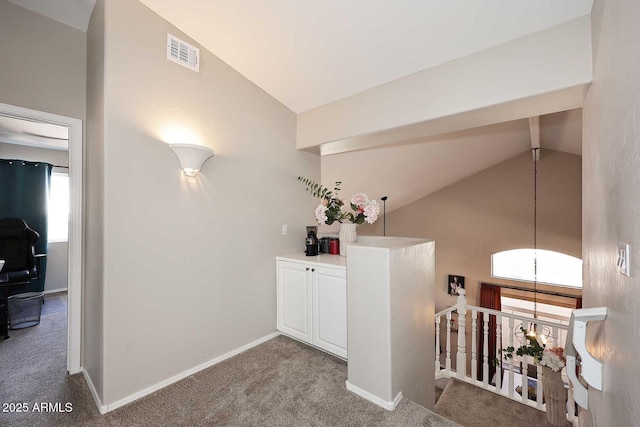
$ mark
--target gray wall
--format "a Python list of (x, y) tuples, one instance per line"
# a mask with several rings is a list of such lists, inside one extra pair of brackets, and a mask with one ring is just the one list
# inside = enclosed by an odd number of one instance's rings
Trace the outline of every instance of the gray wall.
[[(86, 104), (86, 34), (82, 32), (15, 5), (5, 0), (0, 0), (0, 37), (3, 41), (0, 45), (0, 57), (2, 61), (0, 68), (0, 103), (9, 104), (84, 120)], [(50, 250), (48, 277), (45, 289), (58, 289), (66, 286), (67, 280), (66, 256), (68, 252), (66, 243), (53, 244)], [(2, 156), (13, 156), (16, 149), (25, 160), (40, 160), (30, 156), (37, 152), (26, 147), (4, 147)], [(68, 165), (68, 152), (56, 152), (51, 154), (51, 163)]]
[[(69, 162), (69, 156), (67, 151), (56, 150), (5, 143), (0, 142), (0, 158), (11, 159), (17, 159), (29, 161), (41, 161), (61, 166), (68, 166)], [(61, 172), (65, 172), (64, 168)]]
[(104, 282), (103, 275), (104, 253), (103, 249), (104, 239), (103, 229), (104, 225), (104, 130), (104, 88), (105, 38), (104, 34), (105, 14), (105, 0), (98, 0), (94, 8), (87, 34), (87, 113), (85, 155), (85, 236), (83, 275), (84, 286), (83, 301), (83, 368), (91, 380), (100, 399), (104, 397), (104, 346), (103, 342), (104, 316)]
[[(589, 405), (598, 426), (637, 425), (640, 414), (640, 387), (638, 383), (638, 355), (640, 351), (638, 332), (640, 317), (640, 194), (637, 187), (640, 180), (640, 52), (636, 43), (640, 36), (640, 3), (635, 0), (596, 1), (592, 12), (594, 72), (594, 81), (587, 94), (584, 107), (583, 199), (584, 279), (584, 307), (606, 306), (609, 310), (607, 319), (592, 330), (596, 337), (590, 346), (592, 354), (604, 361), (603, 392), (590, 388)], [(616, 271), (617, 246), (620, 241), (631, 244), (631, 278), (625, 277)], [(581, 414), (588, 422), (592, 414)]]
[[(89, 33), (90, 59), (88, 159), (89, 183), (87, 238), (96, 237), (87, 249), (87, 286), (93, 287), (90, 304), (101, 304), (98, 294), (103, 293), (101, 320), (91, 320), (90, 330), (102, 335), (102, 356), (85, 350), (85, 358), (103, 358), (87, 362), (97, 368), (102, 362), (102, 385), (98, 387), (103, 403), (108, 405), (209, 360), (276, 331), (275, 256), (303, 250), (304, 228), (317, 202), (306, 194), (295, 178), (303, 174), (317, 180), (320, 174), (320, 157), (295, 149), (296, 115), (203, 48), (199, 74), (166, 60), (167, 31), (195, 44), (188, 37), (140, 3), (123, 0), (111, 0), (104, 3), (104, 56), (99, 48), (101, 19), (94, 18)], [(182, 175), (177, 158), (168, 147), (171, 131), (182, 128), (195, 136), (180, 141), (209, 145), (217, 152), (194, 180)], [(289, 224), (289, 235), (281, 236), (281, 224)], [(104, 116), (99, 102), (104, 88)], [(104, 81), (99, 69), (104, 59)], [(103, 235), (98, 231), (102, 221)]]
[(0, 0), (0, 40), (0, 56), (2, 63), (0, 70), (0, 103), (15, 105), (23, 107), (72, 117), (84, 120), (85, 116), (86, 83), (86, 35), (82, 32), (17, 6), (5, 0)]
[[(45, 292), (66, 289), (68, 286), (68, 242), (52, 242), (48, 244), (47, 265), (47, 270), (45, 282)], [(17, 159), (31, 161), (40, 161), (62, 166), (68, 166), (68, 152), (64, 151), (47, 149), (4, 143), (0, 143), (0, 158), (11, 159)]]
[[(477, 304), (479, 296), (479, 282), (484, 281), (530, 287), (529, 284), (491, 278), (491, 254), (510, 249), (533, 247), (533, 167), (530, 150), (458, 182), (388, 214), (386, 235), (431, 238), (436, 241), (436, 311), (457, 303), (455, 297), (447, 295), (447, 274), (465, 275), (465, 284), (470, 304)], [(538, 247), (561, 252), (581, 258), (581, 156), (549, 150), (543, 150), (539, 164), (538, 211)], [(382, 235), (383, 222), (381, 217), (373, 226), (360, 226), (358, 233), (365, 234)]]

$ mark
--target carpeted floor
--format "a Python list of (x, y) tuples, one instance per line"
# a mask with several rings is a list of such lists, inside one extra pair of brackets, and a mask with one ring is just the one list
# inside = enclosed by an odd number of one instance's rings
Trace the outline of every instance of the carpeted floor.
[(57, 293), (45, 295), (45, 303), (42, 307), (42, 315), (50, 314), (68, 310), (67, 309), (67, 292), (61, 292)]
[(510, 399), (454, 379), (450, 379), (435, 407), (437, 413), (466, 427), (543, 427), (552, 426), (546, 419), (546, 414), (534, 408), (528, 407)]
[(65, 339), (66, 311), (43, 315), (40, 326), (20, 331), (13, 331), (12, 338), (0, 343), (0, 403), (25, 402), (31, 407), (36, 402), (72, 403), (72, 413), (0, 413), (0, 425), (23, 426), (71, 426), (75, 425), (154, 426), (178, 425), (203, 426), (430, 426), (444, 427), (458, 425), (405, 399), (394, 412), (386, 411), (345, 390), (346, 366), (344, 362), (285, 337), (281, 336), (119, 409), (102, 416), (98, 412), (83, 377), (78, 374), (70, 377), (65, 374)]

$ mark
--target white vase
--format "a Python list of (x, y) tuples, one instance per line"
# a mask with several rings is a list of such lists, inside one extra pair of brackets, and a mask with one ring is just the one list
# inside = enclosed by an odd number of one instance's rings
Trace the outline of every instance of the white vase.
[(355, 243), (357, 239), (356, 228), (356, 224), (352, 223), (341, 223), (340, 226), (339, 238), (340, 244), (340, 256), (347, 256), (347, 246), (352, 243)]

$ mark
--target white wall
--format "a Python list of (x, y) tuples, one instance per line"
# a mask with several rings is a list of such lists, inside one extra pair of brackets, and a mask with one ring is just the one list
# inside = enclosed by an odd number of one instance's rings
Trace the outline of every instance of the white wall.
[[(68, 242), (51, 242), (48, 244), (47, 263), (47, 268), (44, 292), (50, 291), (66, 289), (68, 285)], [(47, 149), (4, 143), (0, 143), (0, 158), (47, 162), (55, 165), (64, 166), (68, 166), (68, 152), (64, 151)]]
[[(295, 146), (296, 115), (203, 48), (199, 74), (166, 60), (167, 31), (194, 44), (188, 37), (140, 3), (123, 0), (105, 1), (104, 104), (104, 132), (99, 136), (90, 131), (88, 145), (99, 151), (100, 139), (104, 138), (103, 157), (89, 153), (87, 169), (104, 168), (102, 197), (98, 193), (91, 196), (103, 201), (104, 242), (102, 259), (98, 258), (100, 248), (87, 261), (92, 277), (102, 271), (103, 315), (103, 369), (102, 401), (108, 405), (195, 366), (276, 331), (275, 256), (303, 250), (306, 220), (312, 215), (315, 202), (295, 179), (303, 174), (319, 180), (320, 156), (298, 151)], [(166, 142), (176, 142), (164, 131), (181, 126), (194, 135), (180, 140), (211, 146), (216, 152), (195, 179), (182, 176), (178, 161)], [(92, 85), (90, 105), (97, 101), (89, 116), (89, 128), (100, 128), (98, 80)], [(289, 236), (281, 236), (281, 224), (289, 224)]]
[(49, 292), (66, 290), (68, 287), (68, 242), (52, 242), (48, 244), (47, 267), (44, 292)]
[[(594, 80), (584, 104), (583, 207), (584, 307), (606, 306), (609, 310), (607, 319), (594, 329), (595, 338), (591, 348), (593, 354), (604, 361), (603, 392), (590, 389), (589, 405), (598, 426), (615, 426), (636, 425), (640, 416), (640, 387), (638, 383), (638, 356), (640, 349), (637, 326), (640, 322), (640, 196), (638, 189), (640, 178), (640, 52), (637, 46), (640, 35), (640, 3), (635, 0), (595, 0), (592, 17), (594, 58)], [(616, 271), (616, 251), (619, 241), (631, 244), (631, 278), (624, 277)], [(591, 419), (590, 414), (581, 414), (587, 421)]]
[(2, 63), (0, 70), (0, 102), (85, 120), (86, 84), (86, 34), (80, 31), (17, 6), (5, 0), (0, 0), (0, 40), (0, 56)]
[[(590, 19), (586, 16), (557, 26), (409, 76), (300, 114), (298, 122), (298, 148), (309, 148), (334, 141), (330, 146), (340, 146), (343, 140), (355, 137), (353, 143), (361, 149), (370, 141), (375, 145), (425, 136), (580, 107), (584, 90), (563, 92), (589, 83), (591, 79)], [(403, 127), (423, 123), (405, 132)], [(563, 94), (558, 97), (546, 97), (554, 93)], [(388, 139), (383, 132), (391, 132)], [(345, 141), (347, 147), (353, 141)], [(418, 131), (422, 135), (411, 135)], [(354, 148), (340, 147), (345, 150)]]

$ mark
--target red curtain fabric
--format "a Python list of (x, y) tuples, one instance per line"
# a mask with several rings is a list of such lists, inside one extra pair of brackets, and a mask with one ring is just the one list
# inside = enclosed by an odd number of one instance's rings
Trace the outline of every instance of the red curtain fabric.
[[(480, 307), (501, 311), (501, 294), (499, 286), (482, 283), (480, 289)], [(489, 373), (488, 379), (491, 383), (496, 370), (495, 362), (496, 357), (496, 316), (490, 314), (488, 324), (489, 328), (488, 335), (488, 351)], [(483, 380), (484, 347), (484, 334), (483, 330), (484, 324), (483, 314), (479, 312), (478, 321), (478, 359), (477, 364), (478, 380)]]

